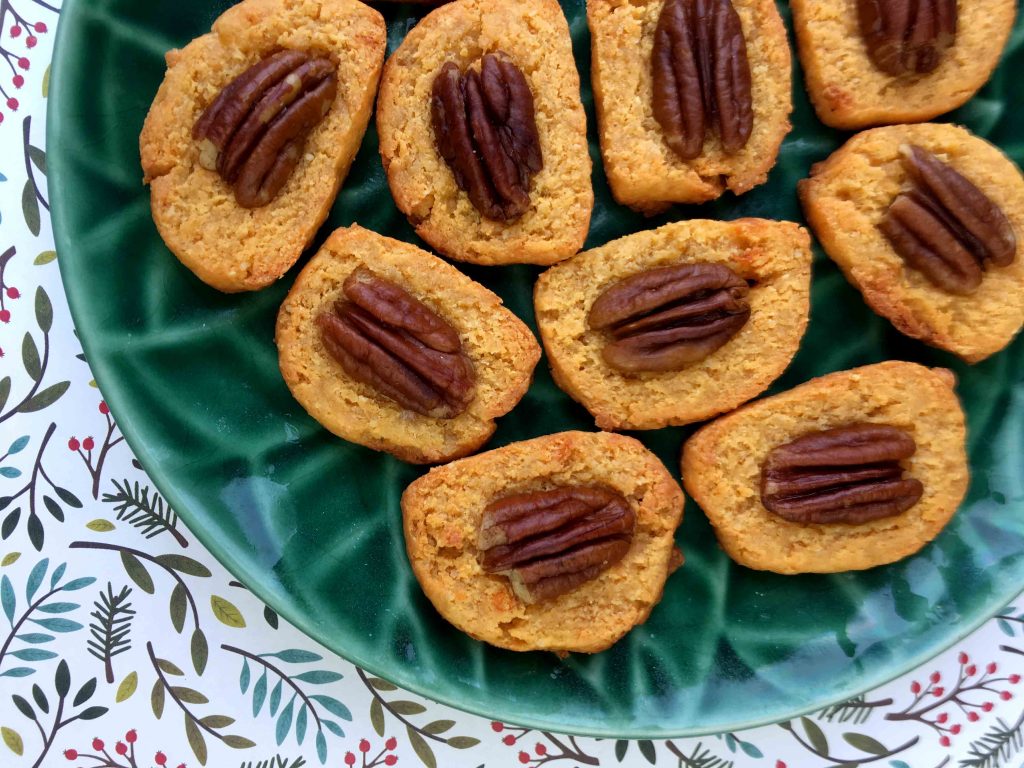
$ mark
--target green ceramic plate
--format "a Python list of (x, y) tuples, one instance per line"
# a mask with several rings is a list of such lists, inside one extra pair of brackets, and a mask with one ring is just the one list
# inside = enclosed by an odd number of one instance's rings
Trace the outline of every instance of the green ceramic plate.
[[(259, 294), (225, 296), (201, 284), (165, 249), (150, 218), (148, 192), (142, 187), (136, 138), (164, 72), (163, 53), (207, 31), (227, 1), (65, 0), (53, 75), (48, 144), (55, 227), (63, 277), (88, 360), (136, 455), (191, 529), (233, 573), (282, 615), (354, 663), (428, 697), (487, 716), (546, 729), (601, 735), (659, 737), (730, 730), (793, 716), (865, 690), (921, 663), (972, 630), (1024, 586), (1024, 340), (974, 368), (903, 337), (874, 315), (822, 253), (815, 260), (811, 325), (797, 358), (773, 390), (784, 390), (819, 374), (892, 358), (954, 368), (968, 413), (973, 482), (965, 505), (945, 532), (919, 555), (892, 566), (846, 575), (785, 577), (737, 568), (719, 549), (704, 514), (691, 502), (678, 536), (688, 563), (672, 577), (653, 617), (606, 653), (560, 660), (551, 655), (506, 653), (473, 641), (442, 621), (422, 594), (406, 561), (400, 523), (399, 494), (422, 470), (340, 440), (318, 427), (292, 399), (278, 372), (272, 338), (275, 313), (296, 272)], [(679, 218), (758, 216), (800, 220), (794, 184), (845, 138), (817, 123), (797, 80), (794, 126), (768, 184), (748, 194), (646, 220), (613, 203), (599, 162), (589, 81), (589, 37), (582, 0), (562, 0), (569, 19), (589, 118), (597, 202), (587, 246)], [(1019, 23), (1000, 71), (968, 107), (951, 116), (1024, 161), (1024, 23)], [(371, 128), (323, 233), (352, 222), (415, 243), (416, 237), (389, 197)], [(490, 447), (563, 429), (593, 429), (589, 415), (556, 388), (543, 363), (528, 396), (501, 422)], [(532, 324), (531, 287), (538, 269), (521, 267), (463, 269), (499, 294), (520, 317)], [(639, 436), (674, 472), (687, 429), (668, 429)], [(385, 3), (391, 50), (424, 11)]]

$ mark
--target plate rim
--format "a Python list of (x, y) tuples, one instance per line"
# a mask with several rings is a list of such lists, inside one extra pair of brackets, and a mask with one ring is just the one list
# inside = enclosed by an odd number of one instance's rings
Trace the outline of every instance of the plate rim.
[[(947, 651), (994, 617), (1020, 594), (1024, 585), (1016, 586), (1010, 594), (1001, 594), (991, 611), (982, 611), (975, 620), (959, 625), (956, 632), (920, 652), (874, 676), (862, 671), (853, 683), (810, 707), (799, 706), (773, 714), (727, 724), (711, 729), (707, 727), (660, 729), (635, 727), (625, 732), (596, 725), (590, 728), (560, 724), (557, 720), (496, 713), (475, 702), (467, 704), (450, 695), (444, 695), (430, 689), (428, 683), (411, 680), (391, 670), (383, 671), (377, 661), (339, 648), (302, 613), (279, 607), (257, 578), (251, 584), (237, 574), (248, 572), (199, 522), (177, 492), (174, 484), (161, 471), (160, 462), (147, 451), (143, 440), (130, 421), (117, 424), (129, 447), (156, 488), (185, 522), (191, 535), (233, 576), (246, 583), (246, 588), (301, 632), (344, 660), (411, 693), (460, 711), (491, 720), (498, 714), (508, 724), (578, 736), (621, 739), (665, 739), (714, 735), (776, 724), (805, 716), (890, 683)], [(64, 101), (65, 39), (73, 23), (82, 13), (88, 0), (63, 0), (54, 41), (46, 106), (45, 130), (50, 198), (50, 217), (62, 286), (76, 332), (83, 327), (79, 320), (88, 316), (84, 303), (69, 287), (73, 282), (60, 254), (74, 252), (75, 248), (65, 216), (67, 186), (62, 182), (65, 175), (64, 154), (55, 150), (69, 130), (71, 121), (61, 120), (54, 106)], [(121, 399), (119, 379), (103, 362), (103, 357), (92, 354), (95, 349), (86, 332), (78, 336), (96, 384), (114, 414)]]

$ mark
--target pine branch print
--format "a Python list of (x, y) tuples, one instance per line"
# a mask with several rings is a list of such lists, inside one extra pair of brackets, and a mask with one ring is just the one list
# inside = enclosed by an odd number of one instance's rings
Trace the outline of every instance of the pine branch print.
[(690, 754), (683, 753), (672, 741), (666, 743), (666, 748), (679, 759), (679, 768), (733, 768), (733, 761), (724, 759), (713, 754), (698, 741)]
[(889, 698), (872, 701), (867, 701), (863, 694), (827, 707), (819, 714), (819, 719), (829, 722), (837, 721), (841, 723), (852, 722), (856, 724), (862, 724), (868, 720), (876, 708), (892, 705), (893, 700)]
[(296, 758), (293, 760), (289, 760), (279, 755), (275, 755), (274, 757), (258, 761), (250, 761), (241, 763), (241, 768), (300, 768), (306, 764), (305, 758), (301, 757)]
[(107, 544), (99, 542), (75, 541), (68, 545), (69, 549), (84, 549), (100, 551), (112, 551), (120, 553), (122, 566), (130, 579), (146, 594), (155, 594), (155, 583), (145, 564), (149, 563), (158, 567), (176, 583), (170, 595), (169, 609), (174, 629), (179, 634), (183, 631), (187, 615), (191, 612), (194, 629), (190, 641), (191, 656), (196, 673), (202, 675), (208, 660), (208, 642), (200, 624), (198, 607), (194, 597), (182, 574), (204, 578), (212, 576), (210, 570), (198, 561), (180, 554), (152, 555), (140, 550), (115, 544)]
[(137, 481), (133, 484), (126, 478), (123, 484), (113, 481), (116, 493), (103, 493), (103, 501), (114, 504), (118, 520), (126, 522), (142, 531), (146, 538), (150, 539), (164, 532), (169, 532), (183, 548), (188, 546), (188, 541), (177, 529), (177, 515), (155, 490), (150, 496), (150, 489)]
[(90, 631), (93, 637), (88, 641), (89, 653), (104, 663), (105, 677), (108, 684), (114, 682), (114, 674), (112, 666), (113, 657), (130, 649), (131, 645), (129, 638), (132, 620), (136, 612), (131, 607), (128, 598), (132, 591), (130, 587), (124, 586), (116, 596), (112, 590), (112, 584), (108, 582), (105, 592), (100, 591), (100, 599), (94, 602), (95, 610), (90, 615), (96, 620), (90, 623)]
[(999, 717), (995, 726), (977, 741), (972, 744), (969, 750), (969, 757), (960, 761), (960, 768), (998, 768), (1024, 747), (1024, 710), (1014, 725), (1009, 725)]

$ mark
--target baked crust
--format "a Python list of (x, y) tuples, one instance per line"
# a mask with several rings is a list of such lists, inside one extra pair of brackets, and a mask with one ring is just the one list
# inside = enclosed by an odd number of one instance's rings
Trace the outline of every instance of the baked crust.
[[(786, 368), (798, 348), (808, 322), (811, 267), (810, 237), (804, 229), (793, 223), (754, 219), (730, 221), (688, 220), (623, 237), (548, 269), (536, 282), (534, 297), (537, 324), (556, 383), (591, 412), (599, 429), (651, 429), (703, 420), (734, 408), (765, 390)], [(748, 297), (752, 311), (750, 319), (726, 345), (708, 357), (677, 372), (626, 375), (609, 367), (601, 356), (605, 335), (588, 329), (587, 315), (595, 299), (615, 282), (648, 269), (689, 262), (724, 263), (743, 278), (757, 282)]]
[[(593, 203), (585, 117), (579, 94), (579, 78), (573, 56), (567, 23), (557, 0), (456, 0), (429, 13), (405, 38), (385, 66), (377, 113), (381, 157), (395, 202), (425, 241), (449, 258), (481, 264), (531, 263), (548, 265), (577, 253), (587, 235)], [(430, 110), (431, 88), (439, 69), (450, 59), (463, 68), (477, 66), (483, 54), (500, 50), (510, 55), (526, 76), (533, 93), (544, 166), (531, 180), (531, 208), (514, 223), (484, 219), (456, 184), (454, 176), (435, 146)]]
[[(435, 463), (467, 455), (487, 441), (496, 428), (495, 419), (511, 410), (527, 391), (541, 351), (527, 327), (503, 305), (500, 298), (441, 259), (406, 243), (355, 226), (336, 230), (300, 273), (279, 312), (275, 334), (282, 376), (295, 397), (314, 419), (338, 436), (413, 463)], [(342, 295), (342, 282), (361, 264), (383, 277), (395, 281), (441, 315), (457, 330), (476, 374), (477, 395), (465, 412), (452, 419), (433, 418), (408, 411), (378, 393), (370, 386), (352, 379), (325, 349), (315, 318)]]
[[(863, 569), (894, 562), (918, 551), (938, 534), (953, 515), (967, 490), (968, 480), (964, 416), (954, 391), (953, 372), (902, 362), (885, 362), (820, 377), (779, 395), (750, 404), (703, 427), (683, 446), (682, 469), (685, 488), (707, 515), (725, 552), (735, 561), (750, 568), (786, 574), (838, 572)], [(909, 472), (923, 483), (925, 493), (917, 504), (900, 515), (860, 524), (801, 524), (788, 521), (768, 511), (760, 501), (760, 470), (769, 451), (810, 431), (832, 428), (859, 421), (892, 425), (908, 430), (916, 440), (918, 450), (908, 462)]]
[(744, 29), (751, 72), (754, 119), (753, 132), (747, 145), (735, 155), (725, 155), (717, 135), (708, 134), (703, 155), (692, 161), (681, 160), (669, 147), (653, 114), (651, 61), (654, 33), (665, 0), (587, 0), (587, 14), (591, 35), (591, 71), (604, 168), (615, 200), (644, 213), (656, 213), (673, 202), (698, 203), (719, 197), (727, 189), (739, 195), (766, 181), (769, 170), (774, 166), (781, 143), (791, 127), (791, 56), (786, 31), (773, 0), (732, 0)]
[[(812, 167), (810, 178), (800, 182), (798, 187), (805, 214), (821, 244), (874, 311), (891, 321), (900, 332), (934, 346), (950, 351), (973, 364), (1006, 347), (1024, 323), (1024, 177), (1011, 160), (997, 148), (963, 128), (945, 123), (879, 127), (856, 135), (830, 157)], [(932, 152), (969, 179), (1002, 208), (1016, 230), (1018, 245), (1015, 261), (1007, 267), (988, 266), (979, 289), (969, 296), (952, 295), (931, 283), (922, 273), (906, 265), (877, 226), (908, 178), (898, 151), (903, 143), (916, 144)]]
[(857, 0), (791, 0), (794, 27), (807, 90), (818, 116), (826, 125), (844, 129), (858, 129), (875, 125), (926, 121), (952, 110), (967, 102), (989, 80), (1014, 25), (1016, 0), (974, 0), (958, 3), (959, 16), (956, 43), (943, 56), (937, 69), (925, 75), (894, 77), (879, 70), (870, 59), (858, 25)]
[[(428, 598), (445, 619), (474, 638), (505, 649), (593, 653), (603, 651), (644, 620), (661, 597), (667, 576), (678, 563), (673, 537), (682, 515), (684, 495), (662, 463), (635, 439), (607, 433), (563, 432), (509, 445), (434, 469), (411, 484), (401, 497), (407, 552), (414, 572)], [(622, 560), (572, 592), (530, 605), (523, 604), (514, 594), (505, 577), (485, 573), (477, 561), (477, 531), (485, 506), (500, 495), (568, 484), (597, 484), (619, 491), (633, 507), (637, 520), (632, 546)]]
[[(224, 292), (255, 290), (273, 283), (296, 262), (326, 217), (360, 144), (370, 116), (385, 51), (386, 31), (381, 14), (356, 0), (244, 0), (221, 15), (213, 24), (212, 32), (167, 55), (167, 73), (150, 110), (139, 141), (145, 183), (150, 184), (153, 219), (169, 250), (203, 281)], [(338, 94), (326, 117), (307, 138), (305, 156), (275, 200), (260, 209), (244, 209), (236, 203), (232, 189), (217, 173), (199, 166), (199, 145), (190, 134), (198, 117), (228, 83), (259, 60), (282, 48), (311, 51), (330, 57), (338, 67)]]

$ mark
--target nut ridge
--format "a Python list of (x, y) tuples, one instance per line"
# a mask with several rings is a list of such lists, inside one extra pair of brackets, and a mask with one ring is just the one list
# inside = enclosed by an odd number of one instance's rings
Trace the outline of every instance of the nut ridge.
[(751, 76), (742, 24), (731, 0), (666, 0), (656, 27), (652, 57), (653, 111), (668, 145), (683, 160), (693, 160), (702, 153), (707, 130), (714, 127), (726, 154), (735, 154), (747, 144), (753, 130), (753, 112)]
[(351, 377), (366, 384), (404, 408), (432, 418), (451, 419), (464, 412), (475, 396), (475, 374), (456, 331), (447, 321), (400, 286), (360, 266), (344, 281), (343, 290), (346, 300), (338, 300), (331, 309), (321, 312), (317, 319), (325, 349)]
[(265, 206), (276, 197), (300, 162), (307, 136), (324, 118), (336, 96), (338, 84), (335, 65), (327, 57), (313, 57), (305, 52), (286, 50), (272, 55), (249, 68), (226, 86), (196, 122), (191, 135), (200, 143), (199, 162), (206, 170), (216, 171), (233, 187), (237, 203), (246, 209)]
[(858, 0), (857, 7), (859, 26), (871, 60), (878, 69), (893, 76), (909, 74), (926, 74), (937, 69), (943, 55), (955, 42), (958, 19), (957, 0)]
[(562, 486), (553, 489), (515, 494), (495, 500), (485, 508), (478, 533), (479, 560), (484, 571), (507, 577), (515, 594), (527, 604), (553, 598), (571, 591), (595, 577), (623, 558), (631, 546), (636, 514), (622, 495), (607, 488), (586, 486)]
[(989, 262), (998, 267), (1008, 266), (1015, 261), (1017, 242), (1013, 227), (1003, 211), (971, 181), (927, 150), (915, 145), (903, 145), (900, 150), (911, 186), (896, 197), (878, 226), (897, 252), (909, 266), (923, 273), (930, 282), (952, 294), (969, 295), (979, 287)]
[(889, 425), (857, 423), (837, 428), (812, 432), (773, 449), (763, 463), (761, 477), (761, 500), (767, 510), (791, 522), (825, 524), (836, 523), (857, 524), (900, 514), (915, 505), (924, 493), (920, 480), (906, 477), (901, 462), (915, 455), (916, 443), (906, 430)]
[(529, 209), (531, 178), (544, 167), (535, 115), (534, 97), (525, 76), (507, 54), (499, 51), (483, 55), (479, 72), (470, 68), (464, 74), (454, 62), (446, 62), (432, 83), (431, 118), (438, 151), (452, 171), (459, 188), (466, 192), (472, 204), (484, 217), (499, 221), (515, 221)]
[(723, 264), (695, 263), (652, 269), (618, 281), (602, 293), (592, 306), (588, 315), (588, 325), (593, 331), (607, 331), (611, 338), (601, 351), (607, 365), (625, 373), (678, 371), (707, 357), (728, 342), (745, 324), (750, 316), (747, 282)]

